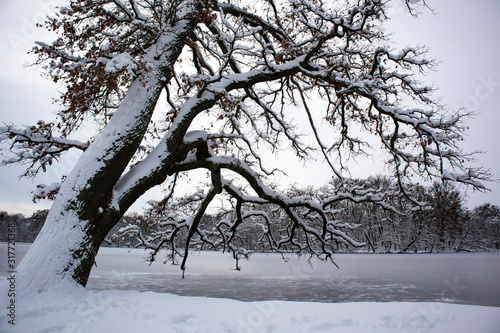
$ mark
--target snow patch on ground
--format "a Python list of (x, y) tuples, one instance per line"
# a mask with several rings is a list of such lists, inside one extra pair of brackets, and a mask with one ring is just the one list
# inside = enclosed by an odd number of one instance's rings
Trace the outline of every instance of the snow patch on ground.
[(275, 301), (247, 302), (225, 299), (180, 296), (150, 292), (124, 291), (99, 291), (87, 290), (77, 286), (67, 287), (62, 290), (42, 293), (25, 300), (19, 300), (17, 307), (15, 327), (8, 324), (5, 315), (1, 317), (0, 332), (68, 332), (77, 333), (92, 332), (119, 333), (136, 332), (200, 332), (213, 333), (230, 332), (238, 333), (261, 332), (285, 333), (298, 332), (340, 332), (344, 333), (379, 332), (468, 332), (497, 332), (500, 325), (500, 308), (439, 303), (372, 303), (368, 302), (352, 303), (316, 303)]

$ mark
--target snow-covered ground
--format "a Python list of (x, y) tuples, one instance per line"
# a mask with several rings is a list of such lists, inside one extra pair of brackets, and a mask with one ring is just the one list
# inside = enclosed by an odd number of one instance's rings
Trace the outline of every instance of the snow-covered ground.
[[(463, 333), (500, 332), (500, 307), (473, 305), (474, 301), (463, 301), (459, 296), (471, 291), (476, 294), (478, 286), (470, 282), (477, 278), (486, 293), (495, 295), (498, 290), (498, 275), (491, 277), (499, 268), (500, 256), (496, 254), (458, 255), (437, 255), (436, 260), (441, 263), (441, 272), (421, 255), (398, 256), (394, 255), (364, 257), (368, 255), (341, 255), (337, 259), (340, 269), (318, 263), (309, 266), (306, 261), (291, 257), (287, 265), (276, 256), (256, 255), (249, 261), (242, 261), (243, 270), (237, 273), (229, 256), (212, 253), (194, 254), (189, 263), (186, 279), (181, 280), (179, 268), (161, 264), (149, 266), (142, 262), (144, 251), (102, 248), (88, 286), (95, 290), (69, 286), (44, 294), (33, 295), (28, 299), (16, 299), (15, 326), (8, 324), (7, 296), (2, 288), (0, 319), (0, 332), (156, 332), (287, 332), (452, 332)], [(434, 279), (436, 286), (441, 284), (441, 301), (424, 302), (379, 301), (328, 303), (273, 300), (245, 302), (228, 298), (238, 298), (238, 294), (249, 293), (248, 300), (252, 298), (251, 290), (258, 290), (261, 285), (270, 299), (287, 299), (283, 295), (292, 290), (307, 298), (312, 297), (307, 291), (326, 283), (330, 289), (337, 283), (340, 294), (345, 287), (350, 293), (380, 294), (382, 300), (396, 288), (414, 290), (408, 294), (411, 300), (415, 288), (420, 289), (420, 279)], [(138, 290), (159, 290), (162, 279), (165, 285), (175, 281), (187, 291), (190, 284), (200, 292), (202, 286), (213, 288), (200, 295), (226, 294), (227, 298), (179, 296), (168, 293)], [(385, 287), (377, 282), (364, 289), (366, 272), (372, 271), (374, 281), (387, 281)], [(347, 280), (359, 278), (353, 286), (349, 286)], [(16, 250), (22, 256), (24, 246), (18, 246)], [(204, 276), (210, 283), (199, 284)], [(307, 283), (314, 277), (318, 278), (314, 284)], [(279, 291), (282, 283), (287, 291)], [(335, 284), (328, 285), (328, 276)], [(255, 299), (264, 299), (258, 292)], [(452, 304), (448, 302), (459, 302), (471, 304)], [(136, 290), (107, 290), (127, 288)], [(392, 268), (387, 266), (387, 262), (393, 262)], [(240, 280), (241, 292), (236, 288)], [(220, 279), (221, 284), (213, 284)], [(3, 276), (1, 284), (6, 282)], [(366, 293), (371, 287), (372, 293)]]
[[(20, 304), (15, 332), (80, 332), (84, 333), (99, 332), (115, 332), (120, 333), (135, 332), (170, 332), (174, 333), (187, 332), (213, 333), (234, 332), (273, 332), (277, 333), (308, 332), (364, 332), (431, 332), (478, 333), (483, 332), (498, 333), (500, 326), (500, 308), (437, 303), (315, 303), (277, 301), (247, 302), (225, 299), (180, 296), (152, 292), (116, 291), (65, 290), (63, 292), (44, 295), (25, 304)], [(1, 332), (10, 332), (6, 328), (6, 317), (2, 316)]]

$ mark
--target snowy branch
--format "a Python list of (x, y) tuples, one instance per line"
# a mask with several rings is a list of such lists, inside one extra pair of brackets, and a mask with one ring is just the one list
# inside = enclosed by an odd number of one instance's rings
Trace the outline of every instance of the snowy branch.
[(46, 171), (47, 166), (51, 165), (54, 161), (59, 159), (63, 153), (73, 148), (85, 151), (88, 147), (90, 143), (86, 143), (61, 137), (54, 136), (53, 130), (55, 125), (52, 123), (46, 123), (41, 121), (35, 126), (28, 127), (24, 129), (19, 129), (12, 126), (8, 126), (0, 127), (0, 142), (5, 142), (10, 144), (9, 154), (14, 155), (1, 161), (2, 165), (17, 164), (25, 164), (29, 165), (22, 176), (35, 176), (41, 170)]

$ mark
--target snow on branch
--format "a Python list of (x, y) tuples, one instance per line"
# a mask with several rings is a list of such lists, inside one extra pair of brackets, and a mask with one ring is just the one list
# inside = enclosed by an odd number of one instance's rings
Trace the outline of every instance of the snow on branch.
[(54, 123), (46, 123), (41, 121), (35, 126), (27, 127), (23, 130), (10, 125), (8, 126), (0, 127), (0, 142), (10, 144), (8, 151), (9, 157), (2, 160), (3, 165), (15, 164), (28, 165), (28, 167), (22, 176), (35, 176), (41, 170), (45, 172), (47, 167), (60, 158), (63, 153), (73, 148), (83, 151), (89, 146), (89, 142), (85, 143), (80, 141), (68, 139), (69, 138), (54, 136)]
[(33, 202), (37, 203), (36, 202), (42, 199), (45, 199), (54, 200), (61, 187), (61, 183), (53, 183), (49, 185), (44, 184), (40, 184), (36, 186), (38, 187), (33, 191), (32, 190), (33, 198)]
[[(309, 195), (296, 191), (284, 194), (265, 185), (261, 180), (259, 175), (243, 162), (230, 156), (218, 156), (199, 160), (189, 159), (172, 167), (175, 172), (185, 171), (196, 168), (205, 168), (212, 171), (212, 189), (207, 192), (198, 192), (175, 199), (171, 197), (166, 201), (162, 201), (158, 209), (149, 210), (157, 214), (166, 214), (159, 217), (159, 230), (146, 239), (140, 238), (139, 246), (152, 249), (153, 258), (163, 246), (171, 249), (171, 256), (180, 255), (184, 258), (180, 267), (184, 270), (189, 248), (197, 244), (201, 246), (205, 245), (215, 249), (221, 248), (232, 252), (236, 259), (249, 254), (239, 242), (238, 229), (244, 227), (245, 222), (259, 220), (259, 228), (262, 233), (258, 238), (267, 240), (272, 251), (284, 252), (294, 249), (295, 251), (311, 253), (323, 259), (331, 259), (338, 241), (357, 247), (365, 244), (352, 239), (345, 231), (357, 227), (346, 223), (341, 225), (335, 222), (330, 208), (331, 202), (321, 202)], [(218, 193), (228, 200), (236, 200), (235, 216), (229, 211), (222, 213), (220, 222), (202, 223), (202, 215)], [(221, 170), (230, 170), (245, 179), (256, 195), (245, 194), (246, 189), (221, 176)], [(179, 251), (179, 244), (174, 240), (181, 230), (185, 230), (185, 237), (183, 241), (184, 251)], [(367, 192), (358, 198), (354, 192), (348, 199), (367, 200)], [(261, 209), (269, 206), (273, 213)], [(275, 229), (281, 225), (285, 228), (280, 231)], [(284, 219), (289, 222), (283, 224), (278, 221)]]
[[(324, 186), (319, 192), (308, 189), (291, 188), (284, 193), (271, 189), (260, 182), (250, 168), (232, 157), (219, 157), (210, 159), (205, 163), (198, 161), (197, 166), (211, 170), (228, 169), (240, 175), (250, 183), (255, 194), (246, 194), (247, 189), (216, 172), (212, 177), (213, 188), (207, 192), (199, 191), (192, 194), (175, 198), (171, 196), (166, 201), (152, 202), (148, 214), (154, 228), (149, 237), (137, 233), (137, 228), (130, 228), (131, 232), (135, 229), (140, 241), (137, 246), (151, 249), (151, 261), (163, 249), (167, 249), (168, 260), (178, 263), (177, 258), (182, 257), (181, 267), (184, 271), (189, 249), (202, 249), (206, 247), (230, 252), (236, 260), (238, 270), (238, 260), (247, 257), (255, 249), (285, 253), (292, 251), (316, 256), (322, 259), (330, 259), (340, 242), (346, 246), (357, 247), (367, 245), (354, 239), (349, 233), (358, 231), (359, 225), (342, 220), (341, 216), (349, 209), (348, 202), (378, 205), (383, 211), (400, 216), (404, 215), (390, 204), (401, 201), (401, 194), (396, 186), (383, 178), (375, 178), (363, 182), (345, 180), (337, 185)], [(214, 198), (217, 193), (230, 204), (218, 212), (201, 218), (201, 213)], [(222, 185), (222, 191), (216, 190), (218, 179)], [(195, 166), (179, 165), (179, 169), (186, 169)]]

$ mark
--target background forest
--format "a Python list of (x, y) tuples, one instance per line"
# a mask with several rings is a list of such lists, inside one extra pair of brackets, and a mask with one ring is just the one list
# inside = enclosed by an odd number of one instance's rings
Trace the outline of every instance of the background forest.
[[(421, 203), (425, 203), (424, 209), (410, 210), (411, 202), (398, 196), (390, 204), (396, 211), (369, 201), (362, 203), (346, 200), (340, 201), (334, 208), (338, 226), (345, 225), (345, 231), (351, 238), (366, 242), (364, 247), (355, 248), (346, 243), (339, 242), (338, 247), (340, 252), (362, 252), (385, 253), (424, 252), (493, 251), (500, 249), (500, 207), (487, 203), (469, 210), (464, 203), (464, 195), (457, 188), (445, 183), (435, 183), (431, 186), (414, 185), (412, 190)], [(134, 213), (125, 215), (108, 235), (103, 246), (120, 247), (144, 247), (172, 231), (169, 221), (179, 217), (183, 212), (172, 212), (171, 207), (166, 206), (164, 201), (151, 201), (143, 214)], [(230, 249), (238, 256), (245, 256), (252, 252), (268, 252), (273, 248), (272, 240), (277, 239), (290, 221), (271, 206), (261, 206), (253, 204), (242, 209), (241, 218), (233, 243), (240, 247)], [(13, 222), (16, 226), (16, 241), (29, 243), (33, 242), (44, 223), (49, 210), (41, 210), (28, 217), (19, 214), (11, 215), (6, 212), (0, 212), (0, 241), (7, 241), (7, 226)], [(224, 225), (237, 218), (232, 208), (218, 213), (209, 214), (203, 218), (204, 230), (213, 230), (214, 234), (222, 233)], [(388, 178), (380, 176), (362, 180), (353, 180), (350, 185), (352, 191), (358, 191), (368, 184), (380, 190), (379, 194), (388, 193), (394, 185)], [(339, 184), (331, 184), (320, 188), (292, 189), (288, 191), (322, 197), (332, 195), (333, 188), (338, 188)], [(202, 242), (201, 237), (209, 238), (210, 235), (195, 235), (190, 245), (192, 249), (218, 250), (222, 249), (216, 243)], [(169, 248), (175, 252), (185, 244), (188, 231), (187, 227), (174, 230), (177, 234)], [(280, 249), (285, 252), (301, 250), (292, 244), (286, 244)], [(197, 204), (193, 197), (191, 202), (186, 202), (184, 206), (188, 212), (190, 204)], [(281, 220), (279, 224), (271, 223), (271, 220)]]

